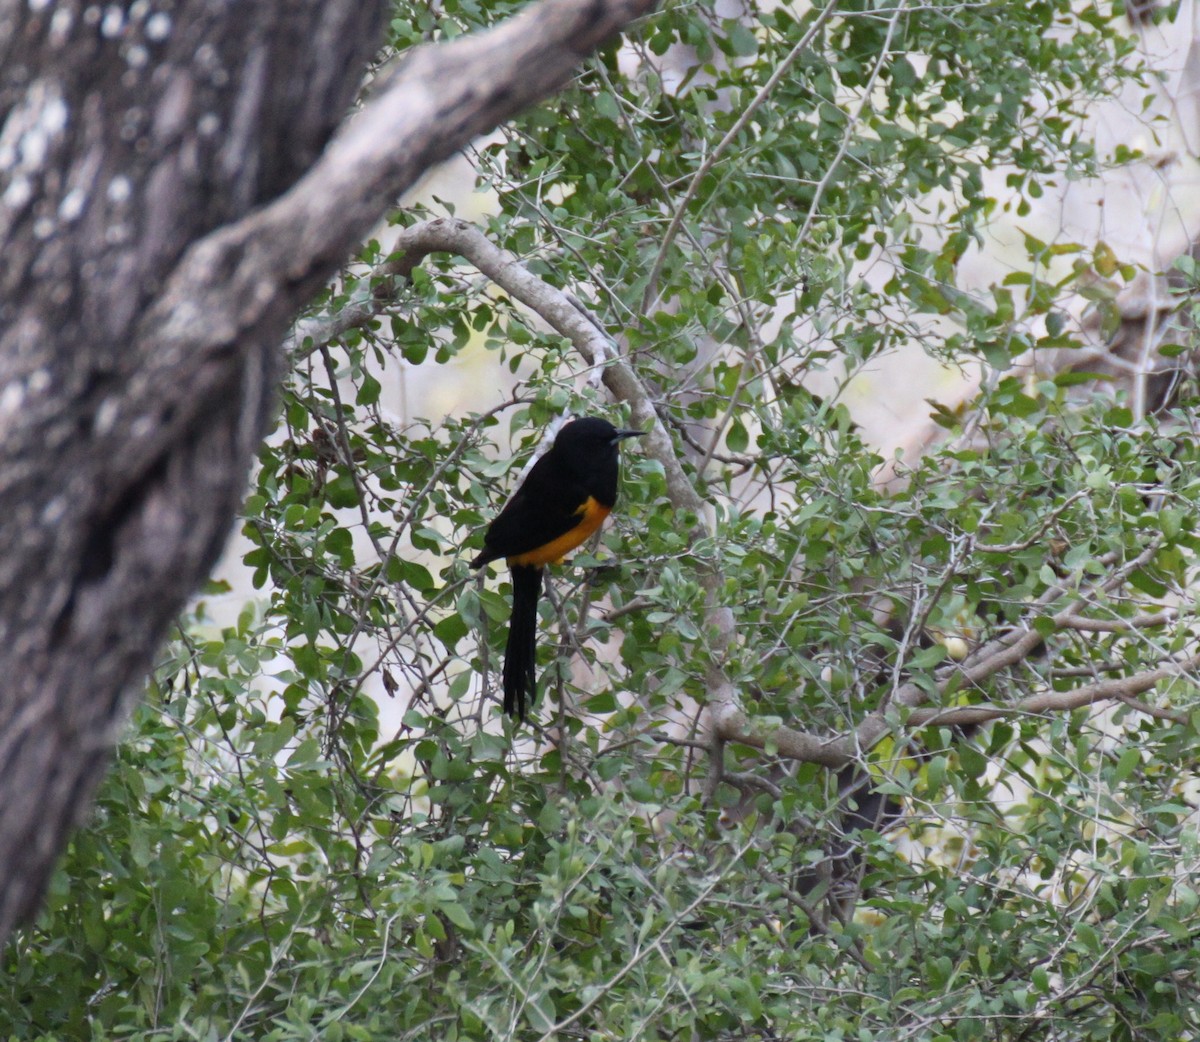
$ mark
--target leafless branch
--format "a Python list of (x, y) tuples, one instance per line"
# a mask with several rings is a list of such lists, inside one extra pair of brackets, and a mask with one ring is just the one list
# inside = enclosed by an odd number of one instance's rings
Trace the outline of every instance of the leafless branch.
[[(913, 726), (981, 724), (1005, 717), (1069, 711), (1105, 701), (1117, 700), (1124, 701), (1152, 688), (1161, 681), (1175, 679), (1200, 666), (1200, 654), (1195, 654), (1173, 664), (1125, 677), (1102, 680), (1070, 691), (1039, 693), (1006, 706), (986, 704), (939, 709), (933, 708), (915, 710), (908, 719)], [(1167, 714), (1167, 718), (1177, 722), (1187, 722), (1184, 714)]]
[(1143, 614), (1127, 619), (1116, 618), (1110, 619), (1096, 619), (1073, 614), (1065, 617), (1062, 623), (1063, 629), (1071, 629), (1081, 632), (1110, 633), (1125, 633), (1168, 625), (1180, 617), (1179, 609), (1166, 609), (1160, 612), (1152, 614)]
[[(911, 711), (905, 716), (882, 710), (866, 715), (854, 732), (824, 740), (815, 735), (783, 725), (759, 726), (738, 707), (731, 705), (717, 718), (718, 733), (725, 739), (758, 748), (773, 747), (783, 756), (836, 769), (847, 765), (859, 752), (870, 748), (903, 718), (907, 726), (980, 724), (1004, 717), (1051, 712), (1063, 712), (1102, 702), (1117, 700), (1171, 722), (1185, 722), (1184, 715), (1127, 702), (1164, 680), (1174, 678), (1200, 666), (1200, 653), (1132, 676), (1105, 679), (1064, 692), (1043, 692), (1004, 706), (993, 704), (940, 708), (924, 707), (930, 696), (924, 687), (911, 682), (900, 686), (894, 693), (894, 703)], [(1017, 664), (1043, 644), (1045, 637), (1033, 626), (1017, 626), (971, 654), (965, 661), (942, 672), (936, 687), (937, 696), (947, 697), (960, 688), (979, 686), (998, 673)], [(1053, 632), (1087, 629), (1078, 611), (1087, 594), (1072, 599), (1072, 603), (1052, 616)], [(1106, 590), (1114, 585), (1114, 575), (1125, 576), (1152, 558), (1155, 546), (1149, 546), (1099, 584)], [(1127, 620), (1129, 630), (1164, 624), (1178, 616), (1178, 612), (1164, 613)], [(1054, 588), (1054, 599), (1061, 599), (1066, 589)]]

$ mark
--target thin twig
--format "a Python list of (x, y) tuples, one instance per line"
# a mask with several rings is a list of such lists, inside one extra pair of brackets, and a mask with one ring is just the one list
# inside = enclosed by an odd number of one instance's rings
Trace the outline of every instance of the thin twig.
[(1020, 542), (1008, 544), (988, 544), (982, 543), (976, 544), (976, 548), (981, 551), (1006, 554), (1020, 552), (1027, 549), (1040, 539), (1051, 525), (1074, 503), (1089, 494), (1088, 490), (1080, 490), (1073, 494), (1043, 518), (1041, 523), (1036, 531), (1026, 539)]
[(820, 30), (837, 10), (837, 0), (830, 0), (801, 39), (782, 60), (771, 76), (751, 101), (723, 138), (701, 162), (675, 208), (675, 212), (663, 235), (655, 262), (648, 277), (642, 303), (642, 312), (647, 315), (653, 310), (657, 292), (657, 286), (668, 252), (683, 222), (687, 209), (703, 181), (718, 160), (733, 143), (757, 111), (788, 73), (795, 62), (810, 45)]

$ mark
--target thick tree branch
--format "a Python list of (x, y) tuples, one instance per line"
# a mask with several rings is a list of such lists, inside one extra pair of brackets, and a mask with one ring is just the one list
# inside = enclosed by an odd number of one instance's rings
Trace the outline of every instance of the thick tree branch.
[(141, 682), (165, 629), (211, 566), (230, 527), (254, 449), (264, 430), (287, 324), (407, 187), (478, 134), (565, 84), (580, 60), (655, 0), (544, 0), (489, 32), (411, 51), (379, 82), (355, 119), (329, 140), (355, 93), (386, 16), (386, 0), (265, 0), (242, 6), (178, 0), (169, 19), (148, 20), (151, 5), (114, 6), (100, 34), (79, 0), (36, 5), (0, 0), (0, 161), (7, 191), (0, 219), (0, 427), (0, 672), (0, 782), (11, 798), (0, 804), (0, 939), (32, 908), (69, 825), (84, 809), (116, 734), (122, 694)]
[(505, 118), (563, 85), (584, 54), (611, 36), (623, 23), (655, 6), (656, 0), (547, 0), (491, 31), (443, 45), (420, 48), (406, 58), (294, 188), (274, 202), (191, 247), (142, 325), (142, 336), (161, 345), (145, 382), (161, 392), (160, 380), (178, 380), (180, 362), (191, 357), (193, 369), (202, 372), (201, 358), (222, 352), (262, 328), (277, 329), (332, 276), (344, 258), (386, 212), (393, 200), (426, 170)]

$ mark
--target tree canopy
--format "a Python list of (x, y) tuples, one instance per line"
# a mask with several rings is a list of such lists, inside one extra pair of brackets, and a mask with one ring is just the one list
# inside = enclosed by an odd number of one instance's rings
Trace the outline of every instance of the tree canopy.
[[(242, 560), (257, 591), (232, 622), (217, 617), (229, 577), (215, 579), (174, 632), (97, 803), (51, 884), (46, 912), (9, 948), (0, 1017), (18, 1038), (1095, 1040), (1193, 1037), (1198, 1015), (1195, 555), (1199, 496), (1188, 302), (1195, 265), (1180, 262), (1156, 311), (1134, 314), (1126, 294), (1156, 277), (1105, 241), (1055, 238), (1032, 226), (1044, 193), (1145, 159), (1132, 145), (1102, 155), (1085, 130), (1090, 106), (1125, 91), (1149, 97), (1157, 82), (1122, 11), (1062, 3), (807, 4), (669, 1), (588, 62), (571, 87), (467, 149), (478, 215), (434, 198), (399, 208), (293, 327), (278, 423), (263, 445), (244, 510)], [(556, 571), (542, 611), (541, 695), (525, 728), (502, 718), (496, 687), (510, 592), (504, 571), (476, 576), (467, 563), (531, 454), (563, 414), (598, 414), (650, 433), (624, 455), (620, 504), (603, 536)], [(392, 51), (479, 30), (523, 4), (399, 0), (390, 25)], [(965, 399), (879, 380), (863, 403), (864, 378), (895, 354), (929, 357), (978, 381)], [(908, 425), (909, 452), (885, 459), (864, 431), (866, 404)], [(1140, 320), (1135, 363), (1109, 349)]]

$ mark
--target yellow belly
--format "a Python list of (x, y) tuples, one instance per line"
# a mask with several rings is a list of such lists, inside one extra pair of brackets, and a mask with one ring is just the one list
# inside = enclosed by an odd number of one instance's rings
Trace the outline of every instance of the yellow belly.
[(561, 562), (565, 555), (580, 545), (596, 532), (610, 512), (610, 508), (604, 506), (592, 497), (588, 498), (577, 512), (581, 520), (575, 526), (560, 536), (536, 549), (506, 559), (508, 564), (541, 567), (548, 564)]

